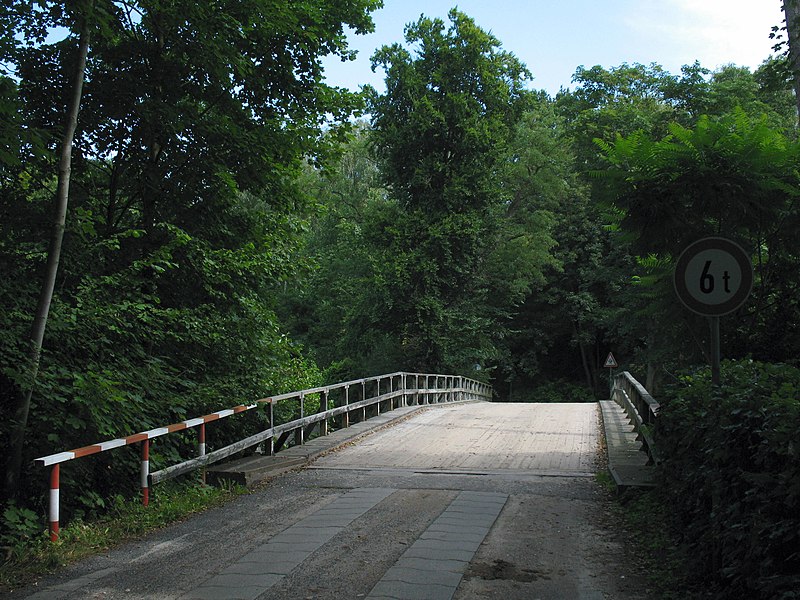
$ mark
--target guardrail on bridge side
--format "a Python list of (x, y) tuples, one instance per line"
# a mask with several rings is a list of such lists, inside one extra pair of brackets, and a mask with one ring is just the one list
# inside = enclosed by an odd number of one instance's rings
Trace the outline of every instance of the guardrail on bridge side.
[[(351, 413), (359, 411), (361, 420), (366, 420), (368, 407), (375, 407), (376, 414), (380, 414), (382, 405), (390, 410), (402, 406), (471, 400), (492, 400), (492, 390), (489, 385), (465, 377), (450, 375), (397, 372), (378, 376), (286, 393), (260, 399), (249, 405), (241, 405), (170, 425), (91, 445), (38, 458), (33, 462), (40, 466), (51, 467), (48, 517), (51, 540), (57, 541), (59, 530), (60, 482), (60, 465), (64, 462), (134, 444), (141, 444), (140, 481), (143, 505), (148, 505), (150, 486), (217, 462), (246, 449), (268, 443), (270, 455), (278, 452), (294, 434), (294, 444), (301, 444), (318, 427), (320, 435), (328, 435), (329, 420), (342, 415), (342, 427), (349, 427)], [(206, 425), (214, 421), (249, 411), (265, 403), (268, 407), (269, 427), (254, 435), (212, 452), (206, 453)], [(193, 428), (198, 428), (197, 443), (198, 453), (196, 457), (151, 473), (150, 468), (150, 439)], [(277, 402), (298, 400), (300, 417), (281, 424), (275, 424), (274, 408)], [(319, 399), (319, 411), (306, 415), (306, 398), (316, 395)]]
[(648, 464), (655, 464), (660, 462), (651, 433), (657, 419), (660, 405), (650, 394), (627, 370), (615, 376), (611, 396), (612, 400), (616, 401), (626, 412), (632, 423), (637, 436), (637, 440), (641, 442), (649, 458)]

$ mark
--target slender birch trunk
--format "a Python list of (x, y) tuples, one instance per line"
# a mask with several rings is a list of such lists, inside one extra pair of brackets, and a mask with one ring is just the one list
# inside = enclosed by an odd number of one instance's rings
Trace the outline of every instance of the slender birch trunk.
[(800, 120), (800, 10), (800, 0), (784, 0), (783, 5), (786, 22), (787, 37), (789, 50), (788, 52), (789, 64), (792, 75), (796, 101), (798, 110), (798, 117)]
[(5, 488), (7, 497), (15, 497), (18, 491), (31, 397), (39, 369), (40, 355), (59, 264), (67, 211), (70, 182), (72, 149), (81, 99), (89, 44), (89, 33), (88, 24), (84, 18), (79, 35), (78, 56), (71, 96), (69, 100), (59, 162), (55, 220), (49, 245), (45, 275), (28, 341), (29, 343), (27, 377), (21, 389), (13, 420), (8, 461), (5, 477)]

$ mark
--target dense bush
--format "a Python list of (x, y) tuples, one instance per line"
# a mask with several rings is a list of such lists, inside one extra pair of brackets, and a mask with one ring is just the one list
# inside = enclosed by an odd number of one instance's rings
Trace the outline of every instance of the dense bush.
[(554, 381), (543, 383), (535, 387), (524, 387), (518, 390), (514, 390), (508, 401), (515, 402), (554, 403), (567, 402), (594, 402), (595, 398), (593, 392), (584, 385), (575, 383), (562, 379)]
[(800, 429), (800, 369), (786, 365), (743, 361), (723, 363), (722, 371), (723, 386), (717, 390), (712, 386), (708, 369), (684, 376), (664, 394), (656, 440), (665, 459), (662, 465), (663, 491), (670, 506), (675, 532), (693, 556), (694, 575), (710, 584), (718, 598), (758, 598), (781, 599), (800, 598), (800, 460), (797, 436)]

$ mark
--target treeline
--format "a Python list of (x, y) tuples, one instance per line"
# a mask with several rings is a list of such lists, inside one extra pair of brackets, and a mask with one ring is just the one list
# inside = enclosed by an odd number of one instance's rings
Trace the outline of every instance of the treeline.
[(689, 242), (708, 235), (731, 237), (753, 254), (757, 284), (750, 304), (723, 322), (725, 356), (777, 361), (791, 359), (798, 351), (796, 285), (797, 247), (797, 115), (789, 77), (781, 58), (768, 60), (756, 71), (728, 64), (713, 73), (696, 63), (673, 75), (657, 65), (624, 64), (614, 68), (577, 68), (572, 87), (552, 97), (531, 90), (531, 74), (493, 38), (461, 13), (452, 12), (449, 23), (424, 18), (407, 29), (406, 44), (383, 48), (373, 60), (386, 74), (386, 92), (368, 91), (369, 121), (362, 121), (338, 162), (330, 169), (307, 168), (305, 184), (323, 210), (312, 222), (301, 256), (316, 267), (307, 278), (295, 280), (283, 297), (280, 314), (311, 357), (335, 378), (396, 369), (457, 372), (491, 381), (500, 399), (592, 398), (606, 394), (603, 362), (609, 351), (654, 387), (678, 366), (703, 362), (708, 354), (708, 325), (682, 308), (671, 288), (673, 260)]
[[(31, 463), (35, 457), (163, 425), (280, 392), (310, 387), (320, 382), (317, 368), (287, 335), (274, 310), (280, 289), (308, 270), (295, 256), (313, 204), (299, 183), (305, 165), (332, 156), (351, 114), (364, 104), (358, 95), (324, 84), (321, 62), (326, 54), (350, 57), (345, 30), (370, 31), (377, 0), (290, 4), (261, 0), (223, 3), (82, 1), (69, 3), (19, 0), (5, 3), (0, 30), (2, 110), (0, 196), (0, 392), (4, 417), (0, 426), (7, 495), (44, 513), (46, 474)], [(84, 85), (73, 145), (66, 227), (38, 372), (32, 352), (31, 324), (40, 298), (53, 228), (57, 188), (65, 182), (57, 159), (64, 144), (66, 108), (80, 78)], [(66, 517), (98, 509), (109, 493), (133, 494), (136, 478), (135, 453), (115, 452), (113, 470), (106, 456), (75, 462), (62, 471)], [(154, 445), (154, 463), (173, 459), (179, 439)], [(16, 448), (8, 446), (22, 424), (21, 477), (12, 464)], [(212, 443), (218, 446), (237, 434), (221, 426)], [(77, 62), (80, 41), (89, 39), (85, 69)]]
[[(589, 399), (606, 394), (602, 363), (608, 351), (642, 375), (651, 389), (677, 368), (705, 361), (708, 325), (681, 309), (671, 289), (671, 266), (682, 246), (705, 234), (731, 237), (753, 254), (756, 276), (753, 298), (739, 313), (723, 320), (725, 355), (783, 362), (798, 356), (798, 119), (784, 59), (770, 59), (754, 72), (731, 64), (712, 72), (695, 63), (672, 75), (657, 65), (577, 68), (571, 88), (549, 98), (518, 59), (466, 15), (452, 10), (447, 21), (423, 18), (408, 27), (405, 41), (379, 50), (372, 60), (386, 75), (386, 89), (355, 94), (325, 85), (320, 59), (328, 53), (349, 57), (344, 27), (366, 33), (378, 0), (286, 6), (266, 0), (249, 0), (228, 5), (120, 2), (11, 2), (2, 31), (0, 212), (0, 393), (6, 415), (17, 414), (31, 390), (20, 476), (5, 494), (40, 509), (45, 479), (30, 463), (34, 457), (161, 425), (281, 391), (398, 370), (457, 373), (489, 381), (502, 400)], [(30, 333), (48, 255), (66, 107), (77, 74), (85, 79), (71, 165), (68, 215), (57, 279), (35, 382), (32, 376)], [(111, 475), (102, 458), (66, 469), (64, 487), (87, 481), (73, 510), (94, 511), (106, 494), (134, 486), (135, 457)], [(86, 69), (76, 67), (80, 36), (90, 39)], [(0, 439), (7, 444), (20, 420), (12, 417), (0, 424)], [(168, 460), (178, 447), (158, 444), (153, 461)], [(44, 36), (54, 28), (65, 36), (52, 44)]]

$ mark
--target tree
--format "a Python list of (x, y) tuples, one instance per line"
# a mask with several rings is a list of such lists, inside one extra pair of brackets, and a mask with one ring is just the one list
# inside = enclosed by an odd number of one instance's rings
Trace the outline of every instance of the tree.
[(373, 310), (373, 321), (402, 345), (408, 366), (419, 369), (446, 369), (471, 372), (475, 364), (483, 364), (492, 353), (490, 338), (492, 324), (483, 308), (486, 302), (485, 264), (498, 233), (498, 223), (504, 207), (505, 192), (497, 183), (512, 131), (529, 101), (524, 85), (530, 74), (515, 56), (500, 49), (500, 42), (456, 9), (449, 12), (449, 27), (440, 19), (423, 18), (406, 28), (406, 43), (416, 48), (414, 53), (397, 44), (379, 49), (373, 57), (373, 66), (386, 70), (386, 94), (372, 92), (369, 104), (379, 162), (392, 200), (367, 228), (376, 251), (375, 274), (383, 299)]
[(798, 112), (800, 116), (800, 5), (800, 1), (796, 0), (783, 0), (783, 7), (785, 18), (788, 45), (787, 54), (789, 65), (789, 69), (793, 76), (794, 89)]
[[(657, 64), (646, 65), (624, 63), (620, 66), (606, 69), (598, 65), (590, 68), (578, 67), (571, 81), (577, 84), (576, 89), (561, 92), (556, 98), (556, 103), (573, 139), (573, 146), (582, 171), (598, 167), (596, 147), (593, 142), (595, 138), (612, 141), (617, 134), (626, 135), (638, 130), (646, 131), (660, 136), (666, 134), (668, 123), (681, 119), (682, 110), (676, 107), (679, 103), (669, 95), (674, 93), (676, 79)], [(697, 73), (687, 75), (693, 80)]]
[(5, 474), (5, 494), (10, 497), (16, 493), (22, 465), (23, 450), (30, 406), (31, 396), (39, 368), (41, 350), (58, 270), (64, 233), (69, 196), (73, 141), (80, 107), (90, 37), (89, 14), (79, 14), (74, 17), (78, 29), (77, 58), (65, 119), (65, 125), (60, 143), (61, 147), (59, 160), (55, 215), (52, 235), (48, 249), (45, 273), (34, 318), (27, 343), (29, 347), (26, 379), (13, 414), (8, 465)]
[(730, 113), (738, 106), (755, 119), (766, 113), (772, 126), (789, 129), (794, 127), (796, 119), (794, 115), (789, 118), (787, 108), (788, 90), (775, 61), (767, 61), (754, 73), (747, 67), (724, 65), (712, 73), (697, 63), (683, 66), (679, 76), (670, 74), (659, 65), (624, 64), (607, 69), (597, 65), (591, 68), (579, 67), (572, 78), (577, 88), (558, 93), (556, 103), (574, 139), (573, 144), (580, 166), (588, 171), (599, 166), (594, 139), (612, 142), (617, 135), (629, 135), (639, 130), (658, 138), (666, 136), (671, 122), (690, 128), (702, 114), (718, 119)]
[(689, 243), (712, 234), (737, 241), (754, 256), (756, 283), (751, 301), (741, 310), (738, 331), (728, 334), (731, 354), (746, 354), (770, 360), (787, 360), (795, 354), (798, 339), (794, 328), (782, 324), (794, 322), (798, 307), (794, 278), (787, 275), (798, 263), (798, 248), (794, 232), (798, 222), (797, 144), (767, 125), (766, 117), (753, 121), (740, 108), (732, 114), (715, 120), (702, 116), (693, 128), (671, 125), (670, 135), (658, 140), (642, 132), (618, 139), (614, 144), (599, 143), (610, 166), (603, 176), (609, 194), (607, 198), (619, 212), (621, 229), (629, 233), (631, 246), (646, 274), (639, 296), (649, 308), (654, 327), (650, 347), (655, 353), (666, 348), (669, 353), (691, 355), (691, 350), (680, 341), (687, 338), (702, 342), (702, 324), (680, 308), (672, 291), (671, 274), (674, 260)]
[(280, 316), (297, 340), (334, 381), (340, 381), (396, 369), (397, 357), (387, 351), (390, 347), (385, 338), (366, 321), (371, 313), (372, 265), (365, 232), (373, 216), (386, 203), (386, 194), (371, 147), (371, 131), (367, 123), (361, 122), (356, 127), (351, 138), (344, 144), (341, 156), (324, 170), (307, 164), (302, 183), (320, 209), (312, 219), (296, 259), (299, 263), (309, 265), (307, 276), (291, 281), (282, 297)]
[[(57, 444), (89, 443), (103, 436), (179, 416), (188, 409), (226, 398), (255, 395), (290, 378), (283, 364), (300, 364), (273, 311), (276, 286), (297, 272), (290, 258), (309, 207), (296, 179), (306, 161), (325, 162), (352, 112), (364, 104), (358, 95), (324, 84), (321, 60), (328, 53), (351, 59), (345, 32), (347, 26), (362, 34), (373, 27), (368, 13), (380, 5), (378, 0), (337, 3), (316, 1), (293, 7), (267, 0), (217, 3), (119, 2), (95, 0), (92, 50), (87, 60), (82, 111), (73, 146), (70, 209), (38, 386), (32, 400), (33, 425), (28, 427), (27, 453)], [(16, 284), (0, 283), (3, 304), (1, 394), (24, 387), (18, 342), (27, 323), (22, 306), (31, 301), (29, 281), (41, 276), (43, 249), (39, 224), (48, 211), (56, 170), (53, 158), (61, 132), (59, 115), (66, 112), (64, 70), (75, 64), (77, 32), (56, 43), (44, 43), (40, 30), (21, 19), (13, 36), (29, 32), (30, 42), (12, 52), (22, 133), (37, 132), (43, 153), (24, 140), (17, 146), (23, 160), (5, 164), (0, 199), (5, 237), (0, 242), (0, 260)], [(19, 7), (47, 16), (53, 25), (69, 23), (61, 3), (19, 2)], [(59, 416), (69, 419), (73, 428), (53, 427)]]

